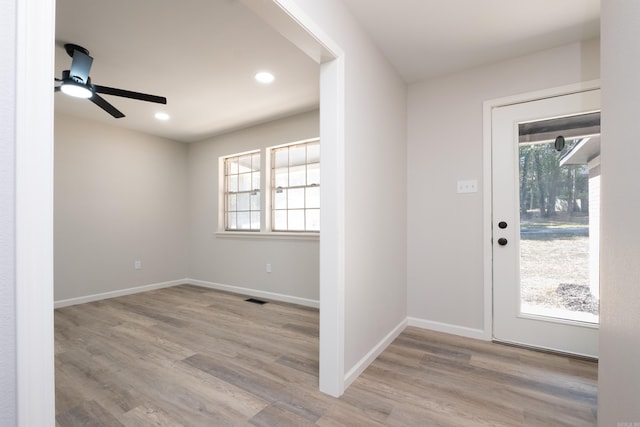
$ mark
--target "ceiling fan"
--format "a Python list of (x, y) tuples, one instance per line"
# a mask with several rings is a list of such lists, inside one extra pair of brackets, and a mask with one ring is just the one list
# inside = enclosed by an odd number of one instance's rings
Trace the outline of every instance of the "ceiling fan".
[(92, 84), (89, 74), (93, 60), (88, 50), (80, 46), (73, 44), (65, 44), (64, 47), (68, 55), (72, 57), (72, 61), (70, 70), (63, 70), (61, 79), (55, 78), (61, 85), (53, 87), (55, 92), (61, 91), (66, 94), (75, 97), (88, 99), (95, 104), (110, 114), (115, 118), (121, 118), (126, 116), (98, 94), (100, 93), (162, 104), (167, 104), (166, 98), (158, 96)]

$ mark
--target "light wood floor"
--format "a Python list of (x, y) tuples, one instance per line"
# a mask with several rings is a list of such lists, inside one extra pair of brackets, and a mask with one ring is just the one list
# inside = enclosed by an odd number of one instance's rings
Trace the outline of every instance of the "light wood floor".
[(596, 367), (594, 363), (426, 331), (408, 327), (338, 400), (318, 392), (318, 310), (274, 302), (259, 306), (244, 301), (244, 297), (187, 285), (171, 288), (55, 310), (57, 426), (221, 426), (230, 425), (285, 426), (588, 426), (596, 425)]

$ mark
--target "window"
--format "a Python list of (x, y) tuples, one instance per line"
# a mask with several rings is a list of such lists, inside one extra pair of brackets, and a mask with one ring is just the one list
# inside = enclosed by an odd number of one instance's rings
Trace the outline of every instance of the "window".
[(274, 231), (305, 231), (318, 232), (320, 228), (320, 150), (319, 140), (296, 144), (271, 149), (272, 229)]
[(224, 158), (224, 203), (225, 231), (260, 231), (261, 221), (261, 205), (260, 196), (261, 174), (261, 156), (260, 151)]
[(219, 169), (221, 186), (218, 194), (219, 202), (219, 210), (218, 225), (221, 232), (230, 232), (226, 236), (236, 236), (242, 233), (254, 236), (267, 237), (271, 234), (274, 237), (301, 239), (315, 239), (320, 229), (320, 142), (317, 138), (250, 151), (219, 158)]

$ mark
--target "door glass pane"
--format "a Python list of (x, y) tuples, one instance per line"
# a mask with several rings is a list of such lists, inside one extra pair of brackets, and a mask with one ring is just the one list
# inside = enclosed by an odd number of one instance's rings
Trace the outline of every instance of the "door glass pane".
[[(599, 303), (598, 237), (599, 217), (599, 169), (600, 137), (598, 133), (594, 134), (585, 115), (520, 125), (519, 164), (520, 250), (520, 313), (594, 323), (598, 323)], [(541, 130), (527, 133), (527, 128)], [(597, 116), (599, 132), (599, 112)]]

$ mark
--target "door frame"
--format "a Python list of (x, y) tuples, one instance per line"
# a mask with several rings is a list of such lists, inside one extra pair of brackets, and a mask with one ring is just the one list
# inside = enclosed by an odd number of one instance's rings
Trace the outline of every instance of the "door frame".
[[(51, 76), (53, 72), (55, 31), (55, 0), (26, 0), (9, 6), (9, 18), (15, 17), (15, 27), (6, 41), (0, 40), (2, 46), (13, 46), (15, 50), (6, 68), (0, 63), (3, 75), (17, 76), (15, 88), (6, 102), (14, 119), (5, 134), (12, 135), (15, 148), (15, 184), (9, 183), (9, 191), (16, 195), (14, 217), (8, 221), (14, 231), (15, 265), (10, 267), (15, 290), (15, 350), (16, 356), (15, 391), (16, 408), (14, 414), (20, 425), (52, 425), (55, 419), (53, 305), (53, 130), (54, 107)], [(322, 325), (320, 357), (322, 365), (320, 387), (325, 394), (340, 396), (345, 390), (344, 359), (344, 240), (345, 220), (343, 199), (345, 126), (345, 53), (293, 0), (272, 0), (305, 30), (337, 56), (333, 61), (326, 59), (321, 68), (321, 110), (331, 111), (321, 119), (321, 134), (332, 146), (330, 161), (337, 172), (324, 191), (328, 194), (335, 189), (322, 212), (334, 233), (325, 231), (327, 239), (321, 246), (322, 253), (332, 253), (321, 261), (321, 295)]]
[(483, 229), (483, 269), (484, 275), (483, 279), (484, 287), (484, 333), (483, 338), (488, 341), (493, 340), (493, 255), (492, 232), (493, 216), (492, 147), (492, 117), (493, 109), (511, 105), (581, 92), (600, 88), (600, 79), (573, 84), (489, 100), (483, 102)]

